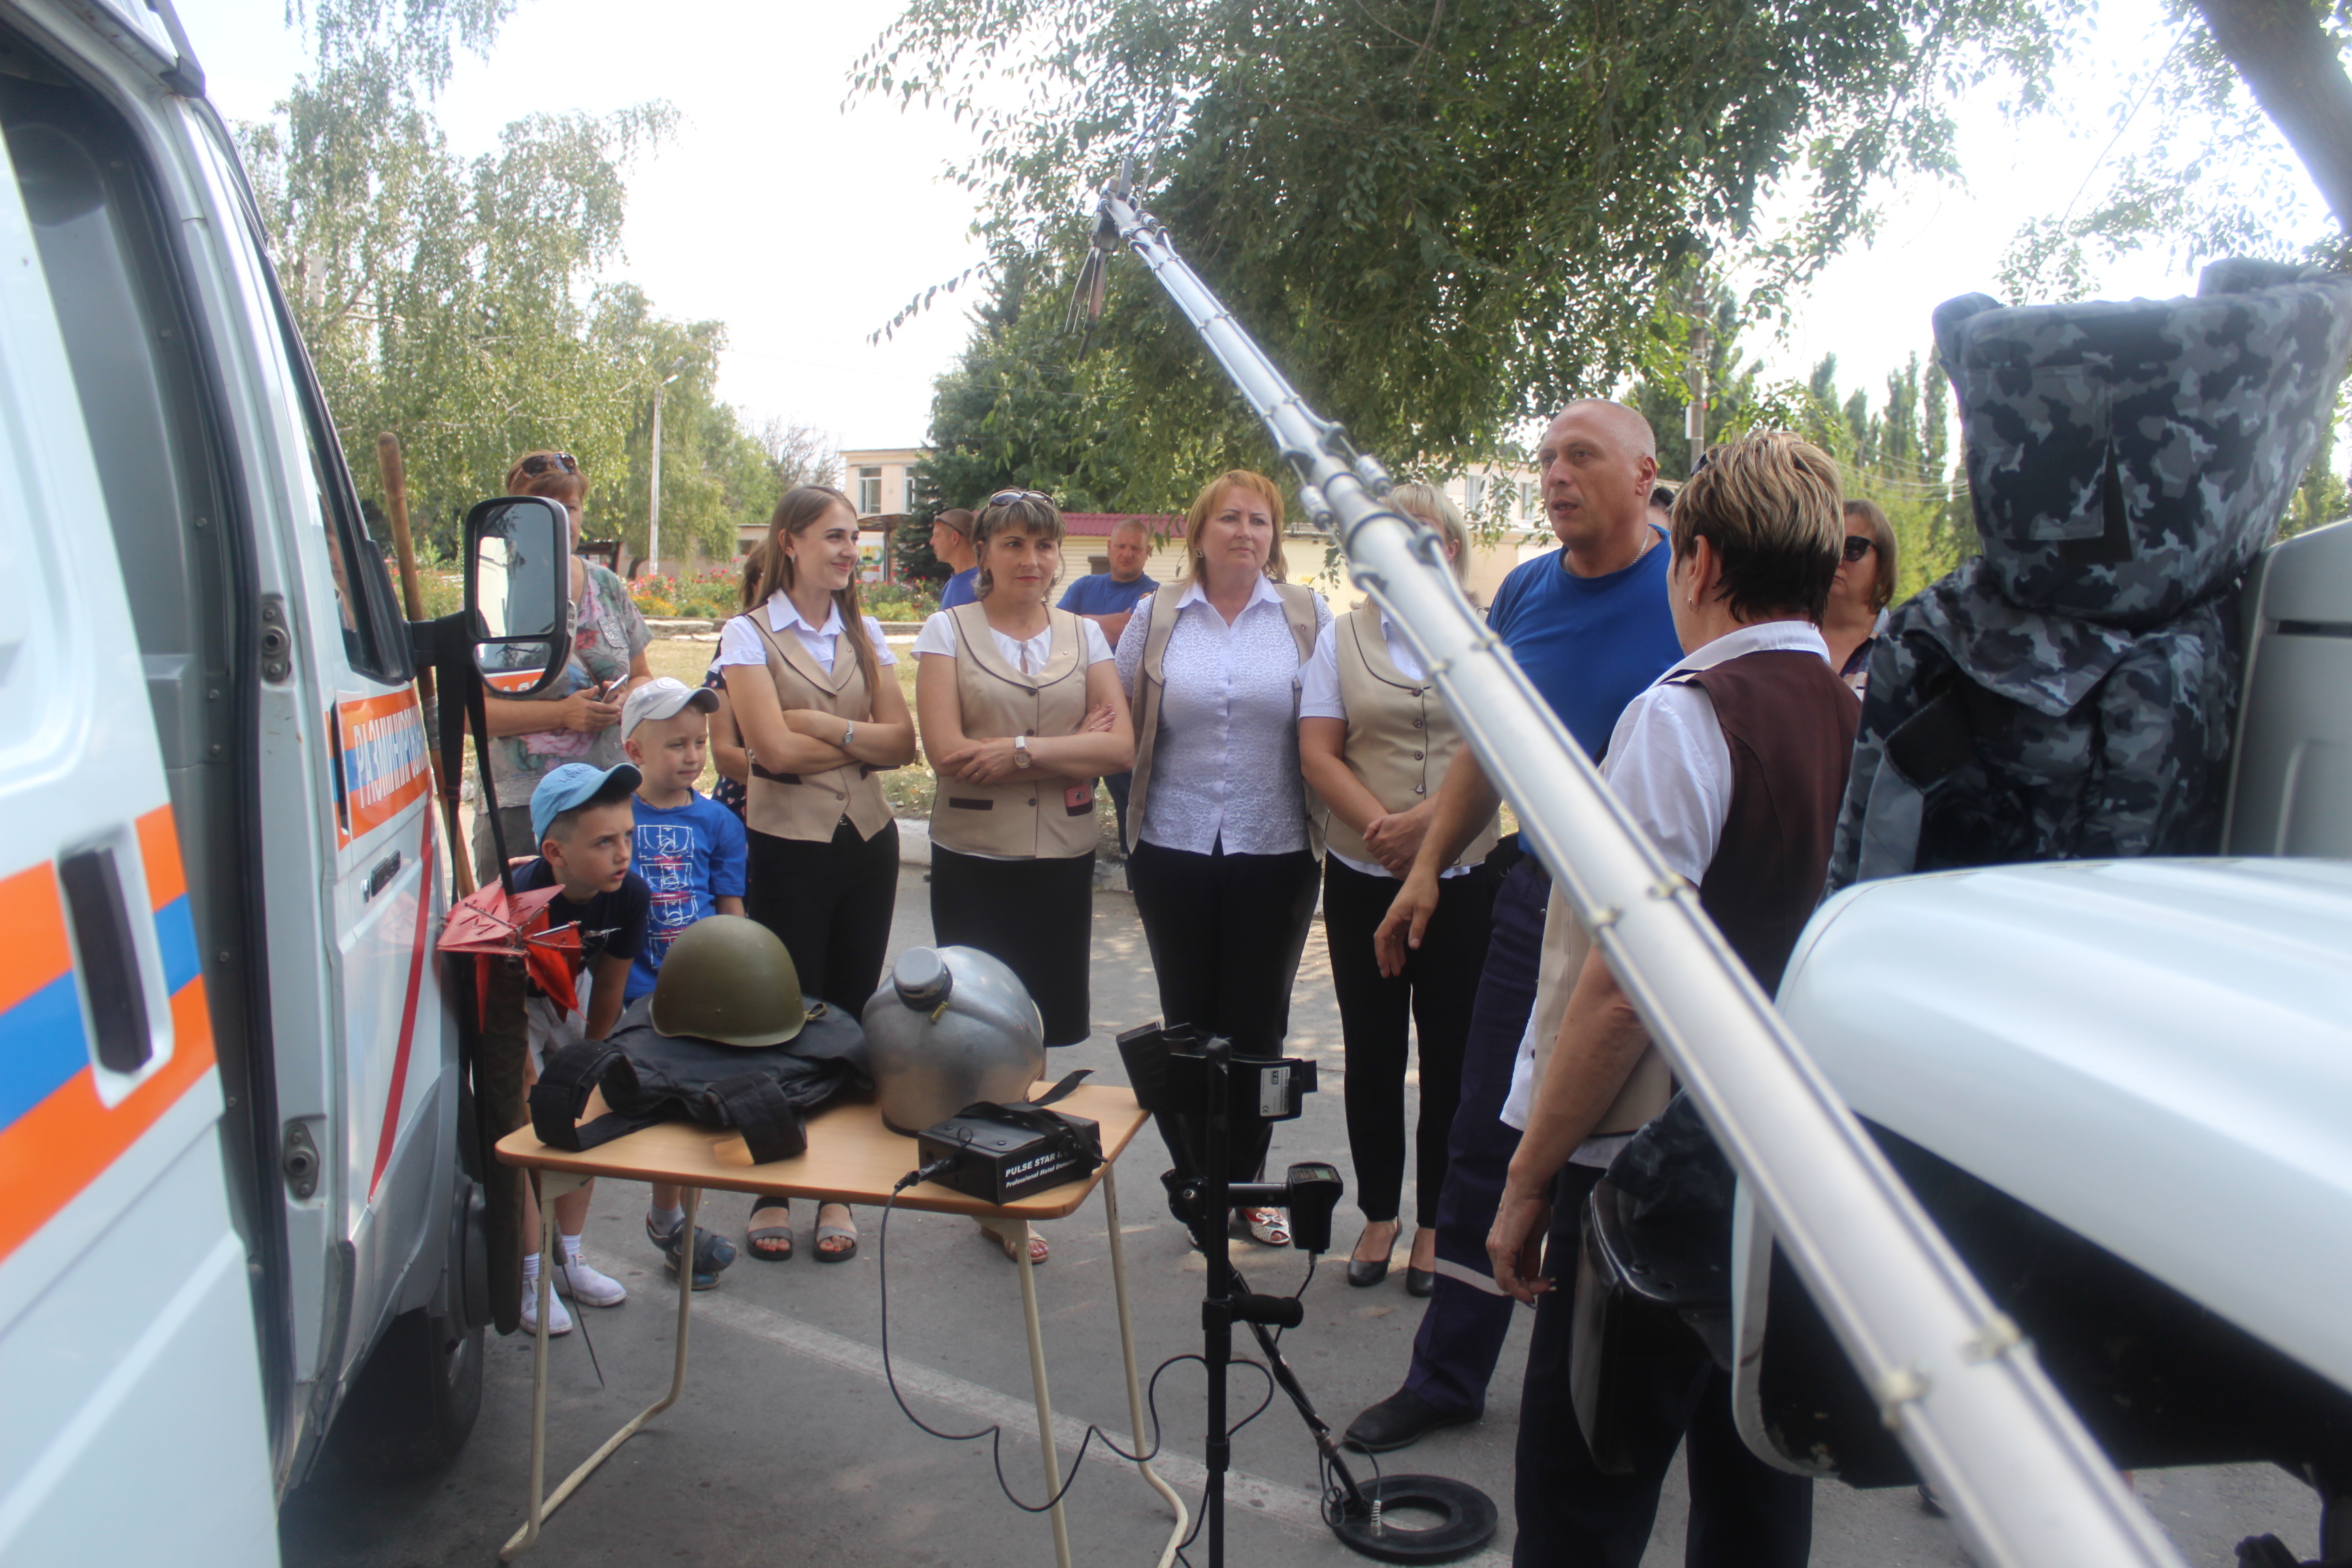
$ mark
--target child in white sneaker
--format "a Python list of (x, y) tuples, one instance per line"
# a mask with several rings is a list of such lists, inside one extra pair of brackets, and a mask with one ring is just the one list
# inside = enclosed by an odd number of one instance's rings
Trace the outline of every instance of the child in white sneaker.
[[(625, 763), (608, 770), (569, 763), (550, 771), (533, 791), (530, 817), (541, 855), (514, 872), (518, 893), (558, 885), (562, 889), (548, 907), (549, 929), (577, 924), (581, 950), (572, 959), (579, 1012), (567, 1012), (532, 984), (527, 999), (530, 1081), (537, 1081), (547, 1052), (583, 1039), (604, 1039), (621, 1015), (630, 968), (645, 949), (650, 899), (646, 882), (630, 869), (634, 838), (633, 793), (640, 781), (639, 769)], [(579, 1258), (593, 1184), (555, 1199), (558, 1243), (556, 1287), (581, 1305), (614, 1308), (626, 1300), (626, 1289)], [(541, 1257), (535, 1249), (524, 1258), (522, 1327), (536, 1333)], [(572, 1323), (561, 1300), (551, 1299), (547, 1328), (551, 1336), (569, 1333)], [(526, 1236), (541, 1234), (536, 1194), (530, 1193), (525, 1206)]]
[[(663, 677), (637, 686), (625, 703), (620, 728), (625, 752), (642, 774), (634, 803), (635, 865), (652, 891), (646, 941), (627, 978), (626, 1000), (632, 1003), (654, 991), (663, 959), (679, 932), (709, 914), (743, 915), (748, 847), (741, 819), (694, 789), (706, 763), (719, 692)], [(646, 1223), (648, 1237), (663, 1254), (673, 1278), (680, 1265), (684, 1213), (678, 1186), (655, 1183)], [(694, 1241), (694, 1289), (711, 1289), (738, 1255), (730, 1240), (698, 1226)]]

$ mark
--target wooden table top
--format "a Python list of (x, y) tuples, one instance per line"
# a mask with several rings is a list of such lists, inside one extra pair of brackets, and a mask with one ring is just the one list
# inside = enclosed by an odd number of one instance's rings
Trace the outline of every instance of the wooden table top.
[[(917, 1141), (888, 1130), (873, 1102), (838, 1103), (816, 1113), (807, 1122), (808, 1149), (793, 1159), (755, 1165), (740, 1133), (683, 1121), (664, 1122), (577, 1153), (544, 1145), (528, 1125), (501, 1139), (496, 1148), (501, 1162), (518, 1166), (729, 1191), (764, 1192), (867, 1205), (883, 1204), (894, 1184), (918, 1166)], [(923, 1211), (1039, 1221), (1064, 1217), (1077, 1209), (1148, 1119), (1124, 1086), (1082, 1085), (1053, 1108), (1097, 1122), (1105, 1163), (1090, 1175), (998, 1206), (933, 1183), (920, 1183), (898, 1197), (898, 1206)]]

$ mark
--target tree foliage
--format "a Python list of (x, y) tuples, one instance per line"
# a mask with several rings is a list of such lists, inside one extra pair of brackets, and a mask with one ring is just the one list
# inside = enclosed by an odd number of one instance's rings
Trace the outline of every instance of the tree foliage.
[(389, 429), (403, 442), (413, 522), (428, 543), (446, 548), (470, 503), (499, 492), (516, 456), (537, 447), (572, 451), (591, 480), (589, 533), (622, 537), (635, 555), (646, 546), (652, 390), (665, 376), (663, 495), (665, 552), (731, 554), (736, 521), (764, 519), (775, 498), (767, 454), (713, 391), (724, 327), (661, 318), (640, 289), (597, 281), (620, 258), (628, 163), (672, 129), (676, 110), (652, 102), (607, 117), (537, 115), (508, 125), (496, 150), (467, 160), (449, 151), (429, 98), (447, 79), (455, 48), (486, 49), (514, 0), (319, 0), (289, 16), (315, 38), (319, 67), (297, 82), (270, 121), (240, 127), (240, 138), (292, 305), (363, 493), (376, 489), (375, 434)]
[[(1867, 226), (1873, 195), (1889, 176), (1951, 168), (1948, 101), (1998, 71), (2037, 84), (2050, 39), (2039, 8), (2013, 0), (1654, 0), (1580, 8), (1501, 0), (917, 0), (861, 66), (862, 89), (949, 106), (981, 126), (982, 151), (954, 173), (983, 200), (989, 283), (1010, 320), (982, 320), (974, 349), (989, 362), (1017, 347), (1033, 362), (981, 388), (992, 415), (1047, 392), (1075, 398), (1085, 437), (1058, 456), (1076, 482), (1140, 508), (1167, 504), (1218, 463), (1266, 458), (1254, 427), (1139, 268), (1115, 268), (1094, 366), (1072, 366), (1036, 316), (1040, 294), (1060, 305), (1086, 226), (1080, 208), (1148, 116), (1169, 107), (1174, 126), (1138, 186), (1190, 259), (1314, 403), (1393, 460), (1472, 461), (1513, 454), (1528, 426), (1571, 395), (1606, 391), (1643, 364), (1660, 291), (1705, 258), (1734, 250), (1759, 262), (1767, 306)], [(1802, 193), (1792, 228), (1766, 234), (1759, 216), (1767, 193)]]

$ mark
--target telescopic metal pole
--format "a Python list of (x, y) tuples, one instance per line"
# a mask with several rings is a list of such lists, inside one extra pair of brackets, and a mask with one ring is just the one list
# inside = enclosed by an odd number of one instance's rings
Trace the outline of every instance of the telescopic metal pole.
[(1996, 1310), (1699, 908), (1694, 889), (1672, 873), (1455, 585), (1436, 533), (1385, 505), (1389, 476), (1311, 409), (1177, 253), (1160, 226), (1118, 193), (1103, 198), (1097, 247), (1129, 246), (1191, 322), (1298, 475), (1305, 512), (1338, 535), (1353, 577), (1403, 630), (1480, 758), (1693, 1094), (1894, 1431), (1958, 1522), (1971, 1552), (1987, 1564), (2064, 1568), (2181, 1563), (2047, 1380), (2012, 1323)]

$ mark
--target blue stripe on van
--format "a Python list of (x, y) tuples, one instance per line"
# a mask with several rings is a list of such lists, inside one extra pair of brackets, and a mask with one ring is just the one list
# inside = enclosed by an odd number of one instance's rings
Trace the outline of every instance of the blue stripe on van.
[(9, 1126), (89, 1064), (90, 1058), (74, 976), (70, 972), (61, 975), (0, 1015), (0, 1127)]
[(164, 980), (165, 996), (174, 995), (201, 974), (201, 963), (188, 897), (184, 892), (153, 913)]

